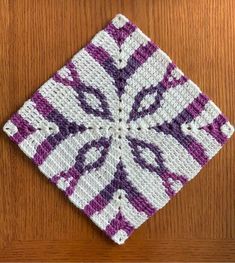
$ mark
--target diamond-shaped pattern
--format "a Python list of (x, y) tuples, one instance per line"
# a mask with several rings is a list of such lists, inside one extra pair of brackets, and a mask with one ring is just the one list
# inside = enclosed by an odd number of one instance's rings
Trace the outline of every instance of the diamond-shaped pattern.
[(105, 28), (95, 36), (89, 44), (75, 55), (70, 61), (42, 86), (35, 93), (4, 126), (5, 131), (33, 161), (45, 175), (63, 191), (74, 204), (82, 210), (109, 236), (117, 243), (122, 244), (133, 231), (169, 201), (182, 187), (185, 183), (193, 178), (207, 162), (214, 156), (233, 133), (233, 128), (226, 118), (208, 97), (174, 65), (167, 55), (124, 16), (118, 14)]

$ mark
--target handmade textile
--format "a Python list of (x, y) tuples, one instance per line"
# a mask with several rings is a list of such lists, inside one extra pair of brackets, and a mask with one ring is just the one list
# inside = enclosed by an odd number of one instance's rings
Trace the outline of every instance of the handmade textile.
[(18, 110), (4, 126), (4, 130), (10, 137), (54, 184), (64, 191), (70, 200), (79, 208), (115, 242), (122, 245), (132, 232), (170, 200), (182, 187), (185, 183), (193, 178), (201, 169), (219, 150), (233, 133), (233, 128), (226, 118), (209, 98), (190, 80), (181, 72), (165, 53), (124, 16), (118, 15), (61, 69), (35, 92), (33, 96)]

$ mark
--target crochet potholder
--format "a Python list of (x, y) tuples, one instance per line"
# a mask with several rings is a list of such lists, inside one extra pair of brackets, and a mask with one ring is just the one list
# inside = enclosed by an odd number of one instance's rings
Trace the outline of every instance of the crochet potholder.
[(193, 178), (201, 169), (219, 150), (233, 133), (233, 128), (215, 104), (190, 80), (184, 75), (164, 52), (123, 15), (118, 15), (61, 69), (35, 92), (31, 98), (5, 123), (4, 130), (9, 136), (52, 182), (65, 193), (71, 201), (79, 208), (115, 242), (122, 245), (132, 232), (170, 200), (182, 187), (185, 183)]

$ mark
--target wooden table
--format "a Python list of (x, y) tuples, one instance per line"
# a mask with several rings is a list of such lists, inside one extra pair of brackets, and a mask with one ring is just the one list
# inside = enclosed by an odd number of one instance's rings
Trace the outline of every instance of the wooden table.
[[(0, 218), (0, 261), (117, 261), (121, 262), (136, 261), (235, 261), (235, 208), (234, 204), (235, 182), (234, 172), (235, 164), (234, 138), (230, 141), (212, 161), (163, 209), (136, 231), (124, 246), (115, 245), (85, 216), (67, 201), (63, 193), (58, 190), (45, 178), (25, 155), (1, 131)], [(86, 44), (97, 31), (103, 28), (115, 14), (122, 13), (134, 22), (164, 50), (169, 54), (180, 68), (209, 95), (233, 123), (235, 119), (235, 21), (235, 1), (231, 0), (164, 0), (160, 1), (130, 0), (123, 1), (99, 0), (0, 0), (0, 49), (1, 125), (5, 122), (13, 112), (17, 110), (27, 98), (77, 51)]]

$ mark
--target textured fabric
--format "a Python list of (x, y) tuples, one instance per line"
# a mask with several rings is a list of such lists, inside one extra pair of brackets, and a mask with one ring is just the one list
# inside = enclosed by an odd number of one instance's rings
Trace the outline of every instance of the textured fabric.
[(196, 85), (183, 74), (165, 53), (124, 16), (118, 14), (102, 31), (97, 34), (87, 46), (80, 51), (61, 69), (35, 92), (33, 96), (18, 110), (4, 126), (4, 130), (9, 136), (56, 186), (64, 191), (68, 198), (111, 238), (118, 244), (122, 244), (135, 229), (161, 208), (190, 180), (198, 173), (201, 169), (221, 148), (233, 133), (233, 128), (222, 113)]

